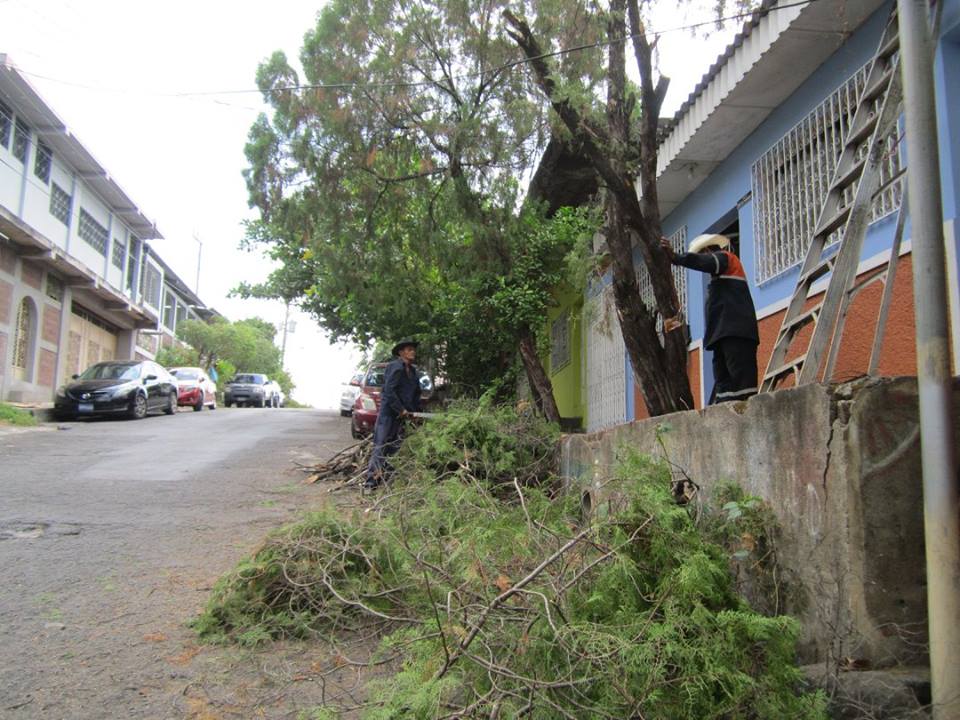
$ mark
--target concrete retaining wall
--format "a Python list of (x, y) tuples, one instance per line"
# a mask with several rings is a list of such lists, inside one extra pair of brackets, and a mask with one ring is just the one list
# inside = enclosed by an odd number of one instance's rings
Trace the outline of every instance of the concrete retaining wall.
[(662, 436), (670, 460), (682, 467), (702, 489), (700, 501), (706, 500), (717, 483), (729, 479), (768, 502), (780, 521), (780, 535), (777, 539), (781, 611), (797, 616), (802, 622), (801, 660), (808, 663), (865, 660), (875, 667), (923, 662), (926, 655), (926, 607), (921, 473), (916, 379), (912, 378), (868, 379), (838, 386), (811, 385), (753, 397), (749, 402), (721, 405), (632, 423), (594, 434), (565, 436), (562, 445), (562, 469), (570, 483), (588, 496), (593, 507), (609, 501), (602, 491), (618, 449), (625, 444), (654, 455), (663, 455), (655, 437), (660, 423), (670, 426)]

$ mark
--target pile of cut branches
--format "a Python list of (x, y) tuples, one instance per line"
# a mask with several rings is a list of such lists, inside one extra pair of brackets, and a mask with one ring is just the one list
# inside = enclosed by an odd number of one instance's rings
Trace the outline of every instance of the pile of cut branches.
[(302, 468), (309, 474), (305, 481), (310, 484), (325, 481), (339, 483), (330, 490), (335, 490), (348, 485), (357, 485), (363, 482), (372, 451), (372, 439), (368, 437), (342, 450), (324, 462)]
[[(705, 539), (686, 509), (675, 504), (666, 466), (627, 452), (610, 482), (625, 500), (622, 513), (583, 520), (577, 493), (564, 493), (547, 469), (550, 430), (501, 407), (491, 426), (464, 407), (457, 417), (428, 425), (406, 443), (391, 490), (379, 499), (376, 510), (346, 520), (329, 513), (313, 515), (272, 535), (259, 553), (222, 580), (195, 627), (204, 638), (257, 642), (267, 638), (321, 636), (338, 639), (346, 629), (385, 637), (371, 663), (393, 662), (394, 675), (371, 683), (362, 715), (367, 718), (448, 718), (479, 717), (704, 719), (739, 718), (823, 718), (823, 697), (798, 693), (799, 675), (793, 663), (798, 626), (790, 617), (761, 617), (736, 596), (728, 570), (728, 553)], [(501, 455), (513, 452), (513, 478)], [(323, 713), (335, 718), (338, 708), (332, 700)]]

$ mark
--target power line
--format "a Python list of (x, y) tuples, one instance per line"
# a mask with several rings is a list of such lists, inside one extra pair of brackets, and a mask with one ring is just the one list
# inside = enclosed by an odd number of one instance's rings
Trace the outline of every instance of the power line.
[[(272, 88), (267, 92), (297, 92), (307, 90), (357, 90), (391, 88), (408, 88), (427, 87), (436, 83), (433, 79), (417, 81), (396, 81), (365, 83), (353, 82), (338, 82), (283, 86)], [(624, 42), (633, 38), (634, 34), (628, 34), (619, 38), (609, 39), (544, 53), (533, 58), (522, 58), (487, 70), (453, 75), (452, 80), (474, 78), (497, 73), (541, 59), (556, 57)], [(759, 11), (764, 16), (774, 12), (812, 4), (820, 0), (798, 0), (794, 2), (774, 7), (737, 13), (718, 18), (660, 30), (649, 30), (646, 34), (653, 37), (680, 32), (693, 31), (705, 27), (749, 18)], [(260, 89), (248, 89), (170, 92), (165, 93), (144, 91), (138, 93), (149, 97), (190, 99), (214, 96), (262, 93)], [(125, 94), (132, 92), (128, 89), (105, 88), (64, 80), (17, 68), (25, 75), (87, 90)], [(221, 101), (213, 101), (223, 105), (256, 111), (256, 108), (235, 105)]]

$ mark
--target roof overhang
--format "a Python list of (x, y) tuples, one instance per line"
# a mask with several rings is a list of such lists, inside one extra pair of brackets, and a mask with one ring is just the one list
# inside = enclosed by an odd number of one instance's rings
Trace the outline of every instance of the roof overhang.
[(673, 119), (673, 127), (659, 147), (657, 183), (661, 216), (665, 217), (690, 195), (749, 135), (846, 41), (850, 35), (884, 4), (884, 0), (825, 0), (799, 5), (789, 0), (765, 0), (725, 51), (711, 67)]
[(120, 325), (131, 325), (136, 328), (145, 327), (156, 327), (157, 315), (144, 306), (136, 305), (122, 293), (105, 282), (92, 270), (57, 246), (50, 240), (34, 231), (0, 206), (0, 241), (7, 242), (15, 248), (18, 256), (55, 272), (74, 292), (94, 297), (99, 301), (100, 309), (109, 312), (113, 321)]
[(16, 106), (16, 111), (63, 162), (72, 168), (83, 182), (96, 193), (115, 215), (122, 219), (141, 240), (163, 238), (154, 222), (148, 219), (98, 161), (86, 149), (48, 105), (7, 55), (0, 53), (0, 95), (5, 96)]

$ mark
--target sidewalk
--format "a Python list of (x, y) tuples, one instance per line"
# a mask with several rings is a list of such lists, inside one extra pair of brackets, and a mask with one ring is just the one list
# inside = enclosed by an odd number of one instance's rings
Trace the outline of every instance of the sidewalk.
[(54, 405), (52, 402), (46, 403), (28, 403), (6, 402), (6, 404), (29, 413), (35, 417), (40, 423), (55, 422)]

